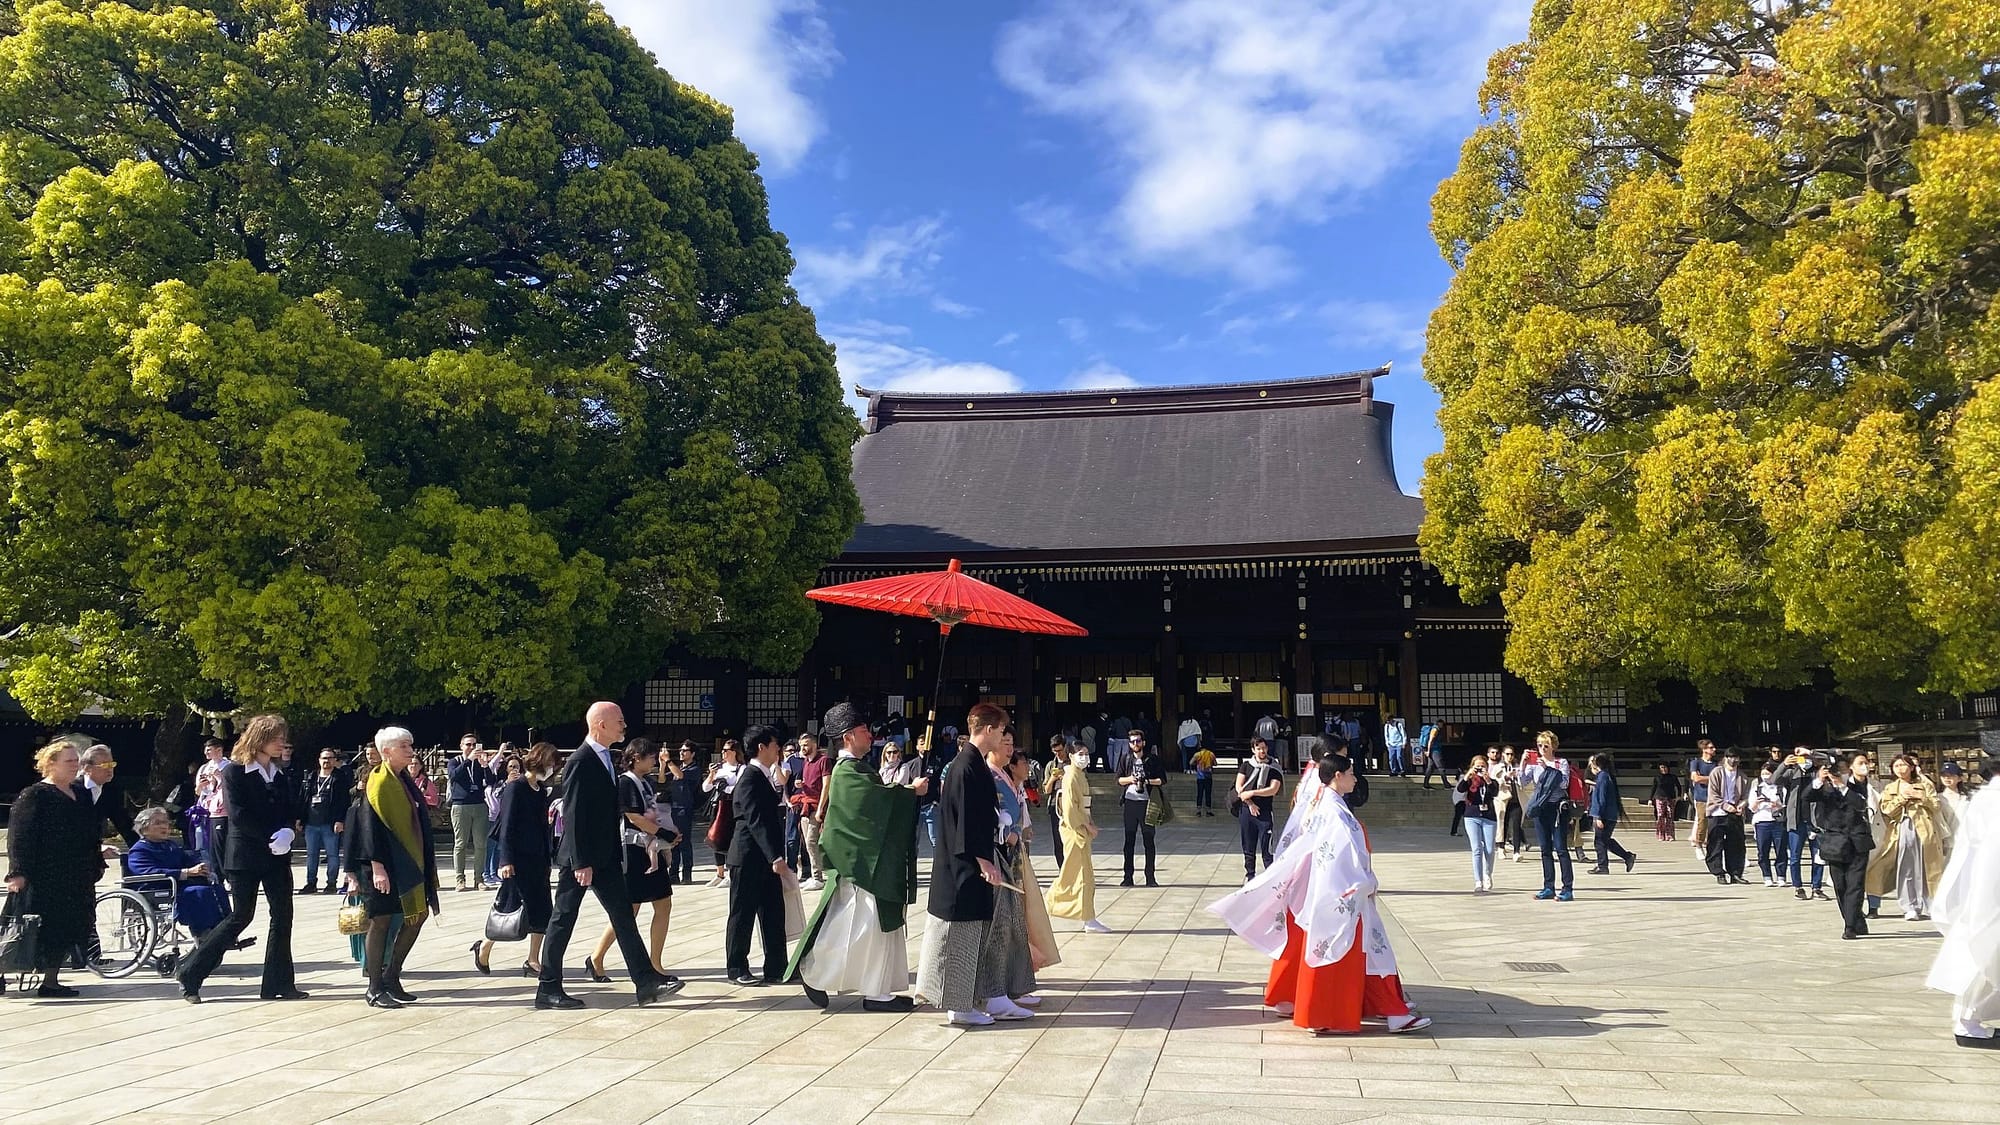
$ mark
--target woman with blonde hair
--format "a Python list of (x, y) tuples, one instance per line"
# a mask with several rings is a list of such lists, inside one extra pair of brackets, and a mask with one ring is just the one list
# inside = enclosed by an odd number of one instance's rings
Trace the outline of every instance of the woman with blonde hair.
[(41, 916), (36, 968), (41, 972), (39, 998), (71, 998), (79, 993), (58, 983), (59, 970), (77, 948), (90, 939), (95, 885), (104, 870), (97, 811), (74, 790), (82, 765), (78, 745), (68, 740), (58, 740), (38, 751), (34, 762), (43, 779), (22, 792), (12, 806), (8, 830), (7, 886), (10, 912)]
[(308, 995), (296, 987), (291, 943), (293, 876), (289, 857), (295, 834), (296, 809), (289, 783), (279, 766), (289, 748), (289, 729), (283, 716), (260, 714), (247, 722), (221, 774), (227, 829), (223, 843), (222, 870), (228, 884), (232, 906), (231, 914), (207, 933), (175, 974), (184, 1001), (201, 1003), (199, 989), (254, 918), (259, 892), (265, 897), (270, 914), (260, 991), (262, 999), (303, 1000)]

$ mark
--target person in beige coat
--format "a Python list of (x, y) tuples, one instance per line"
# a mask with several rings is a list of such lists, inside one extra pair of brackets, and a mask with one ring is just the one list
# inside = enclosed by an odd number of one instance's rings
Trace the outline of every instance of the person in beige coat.
[(1944, 829), (1940, 822), (1939, 801), (1933, 784), (1922, 776), (1915, 759), (1903, 754), (1893, 761), (1894, 778), (1881, 789), (1879, 805), (1885, 832), (1867, 868), (1866, 888), (1869, 895), (1897, 896), (1906, 920), (1926, 919), (1944, 869)]
[(1097, 919), (1094, 902), (1094, 870), (1090, 846), (1099, 831), (1091, 816), (1089, 778), (1084, 768), (1084, 755), (1072, 755), (1060, 786), (1058, 811), (1064, 847), (1064, 858), (1058, 878), (1045, 897), (1050, 916), (1082, 921), (1088, 932), (1105, 933), (1110, 930)]

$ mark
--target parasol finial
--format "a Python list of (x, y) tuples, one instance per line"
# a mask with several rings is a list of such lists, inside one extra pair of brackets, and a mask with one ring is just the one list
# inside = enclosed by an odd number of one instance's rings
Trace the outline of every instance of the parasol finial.
[(948, 567), (948, 573), (962, 573), (962, 566), (960, 560), (954, 558), (949, 560)]

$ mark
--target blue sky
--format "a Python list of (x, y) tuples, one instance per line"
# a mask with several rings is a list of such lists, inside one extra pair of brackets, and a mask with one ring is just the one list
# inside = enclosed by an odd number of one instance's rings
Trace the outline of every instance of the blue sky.
[(1292, 377), (1394, 364), (1376, 394), (1398, 406), (1395, 455), (1404, 490), (1417, 491), (1423, 458), (1438, 448), (1435, 395), (1421, 377), (1423, 323), (1450, 278), (1427, 229), (1429, 198), (1477, 120), (1476, 91), (1492, 51), (1525, 35), (1528, 0), (604, 0), (671, 73), (733, 107), (739, 135), (761, 156), (776, 227), (789, 235), (799, 265), (793, 280), (838, 351), (843, 382), (878, 389), (976, 391), (1127, 386)]

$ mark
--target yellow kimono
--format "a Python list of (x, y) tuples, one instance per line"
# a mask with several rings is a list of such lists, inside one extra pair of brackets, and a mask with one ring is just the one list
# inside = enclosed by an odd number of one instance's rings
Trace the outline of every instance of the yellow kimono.
[(1944, 868), (1944, 833), (1939, 822), (1939, 800), (1929, 780), (1910, 782), (1891, 780), (1881, 789), (1880, 810), (1885, 831), (1867, 867), (1865, 886), (1866, 893), (1881, 896), (1896, 896), (1901, 844), (1900, 826), (1905, 815), (1909, 817), (1919, 843), (1926, 897), (1935, 896)]
[(1094, 903), (1094, 871), (1091, 854), (1090, 778), (1082, 767), (1073, 760), (1063, 776), (1058, 809), (1065, 854), (1060, 874), (1046, 896), (1047, 911), (1052, 916), (1087, 922), (1096, 919)]

